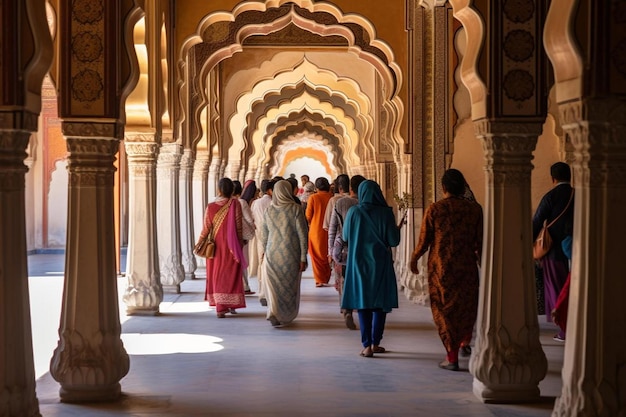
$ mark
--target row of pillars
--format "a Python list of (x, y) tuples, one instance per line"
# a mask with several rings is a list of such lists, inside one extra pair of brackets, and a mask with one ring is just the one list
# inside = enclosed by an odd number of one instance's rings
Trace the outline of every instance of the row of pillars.
[[(626, 388), (624, 371), (626, 344), (626, 308), (622, 298), (626, 291), (619, 254), (612, 243), (619, 243), (626, 232), (622, 218), (626, 203), (626, 138), (618, 120), (599, 119), (595, 120), (571, 120), (563, 126), (575, 146), (574, 183), (577, 193), (571, 299), (565, 357), (563, 394), (556, 403), (555, 415), (620, 415), (624, 410)], [(517, 124), (489, 122), (479, 126), (478, 135), (482, 138), (487, 159), (487, 196), (485, 215), (485, 244), (476, 345), (470, 364), (474, 393), (486, 402), (537, 401), (539, 394), (538, 384), (546, 374), (546, 360), (540, 344), (531, 255), (530, 217), (530, 179), (532, 154), (541, 128), (539, 124), (520, 133)], [(113, 137), (96, 138), (67, 137), (69, 181), (68, 237), (64, 294), (58, 344), (51, 362), (51, 374), (61, 385), (61, 400), (70, 402), (111, 400), (120, 396), (120, 379), (128, 372), (129, 360), (120, 340), (120, 327), (116, 283), (113, 206), (114, 159), (120, 142)], [(24, 190), (26, 169), (24, 162), (30, 132), (4, 130), (0, 136), (0, 235), (2, 263), (2, 348), (9, 353), (2, 356), (3, 400), (0, 404), (2, 415), (38, 415), (31, 346), (26, 257)], [(129, 260), (131, 271), (125, 298), (129, 307), (152, 307), (159, 296), (158, 266), (140, 279), (132, 276), (133, 261)], [(132, 166), (155, 157), (156, 149), (150, 144), (140, 157), (130, 144), (131, 192), (143, 200), (152, 200), (154, 181), (143, 181), (142, 175), (150, 176), (155, 168), (141, 169)], [(147, 226), (139, 226), (131, 235), (144, 227), (145, 241), (151, 238)], [(141, 250), (158, 252), (151, 243)], [(159, 213), (155, 208), (146, 207), (146, 212)], [(177, 157), (162, 157), (176, 163)], [(147, 166), (159, 166), (148, 161)]]

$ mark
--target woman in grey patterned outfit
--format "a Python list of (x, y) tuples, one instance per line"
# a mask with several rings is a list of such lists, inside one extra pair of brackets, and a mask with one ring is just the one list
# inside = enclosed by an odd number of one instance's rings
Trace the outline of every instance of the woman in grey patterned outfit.
[(295, 203), (292, 197), (292, 185), (287, 181), (282, 180), (275, 184), (273, 191), (271, 206), (266, 210), (260, 236), (261, 244), (264, 250), (263, 273), (268, 309), (267, 318), (274, 327), (288, 324), (296, 318), (299, 310), (301, 275), (307, 266), (308, 227), (304, 212), (301, 206)]

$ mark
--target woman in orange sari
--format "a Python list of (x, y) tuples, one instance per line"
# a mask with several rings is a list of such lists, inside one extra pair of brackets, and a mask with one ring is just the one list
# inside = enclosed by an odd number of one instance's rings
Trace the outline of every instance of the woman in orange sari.
[(215, 244), (214, 258), (207, 258), (206, 266), (207, 272), (205, 298), (211, 306), (216, 306), (217, 318), (224, 318), (227, 313), (236, 314), (236, 309), (246, 307), (242, 276), (242, 272), (248, 265), (243, 255), (242, 222), (242, 211), (240, 203), (236, 198), (232, 198), (234, 187), (233, 182), (227, 178), (222, 178), (218, 184), (218, 196), (214, 202), (208, 205), (205, 213), (203, 229), (200, 238), (207, 236), (212, 228)]
[(306, 218), (309, 224), (309, 247), (308, 251), (311, 259), (312, 266), (316, 287), (322, 287), (329, 283), (331, 274), (331, 270), (328, 258), (328, 231), (323, 228), (323, 224), (326, 208), (331, 197), (329, 181), (323, 177), (318, 177), (315, 182), (317, 192), (309, 197), (306, 206)]

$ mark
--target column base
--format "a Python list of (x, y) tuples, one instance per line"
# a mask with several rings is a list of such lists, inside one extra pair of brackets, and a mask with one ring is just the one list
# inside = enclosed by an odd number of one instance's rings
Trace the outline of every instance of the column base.
[(108, 386), (88, 386), (67, 388), (62, 386), (59, 392), (60, 394), (60, 401), (64, 403), (104, 402), (110, 402), (118, 400), (121, 395), (121, 386), (119, 382)]
[(500, 404), (507, 404), (522, 403), (537, 402), (540, 398), (540, 391), (538, 387), (534, 385), (518, 384), (503, 384), (500, 386), (488, 387), (480, 381), (474, 378), (473, 383), (473, 394), (485, 403)]
[(126, 315), (140, 315), (155, 316), (160, 314), (159, 307), (144, 307), (146, 308), (138, 307), (127, 307), (126, 311)]
[(166, 285), (162, 284), (163, 292), (165, 293), (169, 293), (180, 294), (181, 290), (180, 289), (180, 284), (174, 285)]
[(191, 272), (192, 273), (185, 273), (185, 280), (192, 280), (196, 279), (195, 273)]

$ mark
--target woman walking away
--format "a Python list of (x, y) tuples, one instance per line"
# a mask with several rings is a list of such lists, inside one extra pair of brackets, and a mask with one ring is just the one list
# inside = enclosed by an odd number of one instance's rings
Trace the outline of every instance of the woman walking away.
[(428, 279), (431, 308), (434, 320), (447, 353), (446, 359), (438, 365), (442, 369), (459, 371), (458, 358), (460, 348), (465, 355), (471, 354), (469, 345), (477, 315), (479, 288), (479, 267), (482, 245), (483, 221), (482, 209), (479, 204), (464, 198), (465, 186), (466, 182), (461, 172), (455, 169), (449, 169), (443, 174), (442, 183), (444, 198), (428, 207), (423, 219), (418, 243), (412, 254), (410, 266), (412, 272), (418, 273), (417, 263), (420, 257), (430, 249), (428, 257)]
[(213, 258), (207, 258), (206, 266), (207, 272), (205, 298), (211, 306), (216, 306), (217, 318), (224, 318), (227, 313), (236, 314), (236, 309), (246, 307), (242, 276), (242, 272), (247, 266), (242, 249), (243, 245), (242, 230), (242, 213), (241, 206), (238, 200), (232, 197), (234, 188), (233, 182), (227, 178), (222, 178), (218, 184), (218, 196), (214, 202), (208, 205), (205, 213), (203, 229), (201, 233), (201, 237), (207, 236), (211, 232), (215, 242), (215, 252)]
[(295, 319), (299, 312), (301, 275), (306, 268), (307, 264), (308, 228), (304, 213), (300, 205), (294, 201), (292, 187), (288, 181), (282, 180), (274, 185), (271, 206), (266, 210), (260, 234), (260, 238), (264, 259), (262, 264), (265, 293), (268, 305), (267, 318), (273, 326), (279, 326), (287, 324)]
[(367, 180), (361, 183), (358, 189), (358, 204), (349, 209), (345, 218), (342, 232), (344, 241), (348, 243), (348, 251), (341, 307), (345, 309), (358, 309), (362, 345), (361, 356), (372, 357), (374, 353), (382, 353), (386, 351), (380, 344), (383, 335), (387, 313), (398, 307), (398, 293), (391, 249), (400, 243), (400, 231), (396, 224), (392, 209), (387, 205), (379, 185), (375, 181)]

